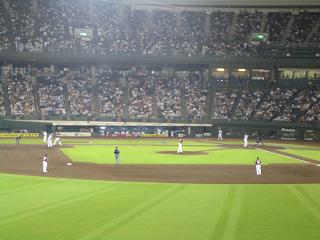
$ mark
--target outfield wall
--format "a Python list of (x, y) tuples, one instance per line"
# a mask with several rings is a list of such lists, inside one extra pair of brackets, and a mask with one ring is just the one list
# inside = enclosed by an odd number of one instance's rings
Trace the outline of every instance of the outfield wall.
[(176, 138), (180, 134), (185, 134), (182, 136), (194, 137), (200, 133), (205, 133), (210, 134), (215, 137), (220, 127), (223, 131), (224, 138), (242, 138), (244, 133), (248, 133), (250, 137), (261, 136), (267, 139), (298, 140), (320, 140), (320, 124), (291, 123), (285, 122), (244, 121), (238, 121), (218, 120), (214, 119), (211, 124), (183, 123), (170, 123), (148, 122), (114, 122), (92, 121), (58, 121), (36, 120), (0, 120), (0, 129), (10, 132), (19, 129), (25, 129), (31, 132), (40, 132), (45, 130), (49, 132), (91, 132), (93, 137), (111, 137), (115, 134), (121, 135), (122, 134), (130, 135), (145, 131), (146, 134), (157, 134), (157, 129), (168, 132), (169, 137), (173, 130)]
[(242, 138), (245, 132), (252, 136), (261, 136), (264, 138), (271, 139), (294, 140), (308, 140), (315, 141), (320, 140), (320, 124), (291, 123), (287, 122), (276, 122), (254, 121), (237, 121), (221, 120), (213, 119), (212, 123), (214, 135), (217, 135), (219, 127), (223, 130), (225, 137), (236, 138)]

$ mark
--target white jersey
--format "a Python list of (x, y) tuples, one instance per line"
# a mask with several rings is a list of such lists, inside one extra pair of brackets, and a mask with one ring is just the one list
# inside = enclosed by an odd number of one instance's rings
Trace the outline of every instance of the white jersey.
[(222, 130), (219, 130), (218, 132), (219, 136), (222, 136)]
[(250, 135), (246, 134), (244, 136), (244, 141), (247, 141), (249, 136)]
[(52, 135), (51, 133), (48, 137), (48, 141), (52, 141)]

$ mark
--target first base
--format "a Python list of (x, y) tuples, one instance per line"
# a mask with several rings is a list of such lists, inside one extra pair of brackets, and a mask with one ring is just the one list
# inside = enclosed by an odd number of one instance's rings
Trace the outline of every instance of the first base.
[(67, 163), (68, 166), (72, 166), (72, 163)]

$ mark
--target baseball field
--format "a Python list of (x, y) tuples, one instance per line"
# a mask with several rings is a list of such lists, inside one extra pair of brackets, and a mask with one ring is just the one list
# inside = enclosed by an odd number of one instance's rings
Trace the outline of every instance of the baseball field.
[[(15, 139), (0, 139), (0, 240), (28, 239), (57, 239), (61, 240), (84, 239), (136, 240), (147, 239), (162, 239), (205, 240), (209, 239), (238, 240), (264, 239), (299, 240), (304, 239), (313, 240), (320, 238), (320, 155), (320, 144), (314, 144), (283, 142), (267, 142), (265, 146), (243, 148), (241, 140), (219, 142), (211, 140), (196, 140), (186, 139), (183, 143), (184, 154), (177, 154), (178, 139), (79, 139), (63, 139), (63, 146), (49, 149), (38, 139), (22, 139), (21, 145), (15, 145)], [(256, 176), (254, 162), (257, 156), (262, 160), (262, 176)], [(115, 146), (119, 146), (121, 165), (115, 167), (113, 153)], [(46, 152), (49, 158), (48, 173), (42, 173), (42, 157)]]

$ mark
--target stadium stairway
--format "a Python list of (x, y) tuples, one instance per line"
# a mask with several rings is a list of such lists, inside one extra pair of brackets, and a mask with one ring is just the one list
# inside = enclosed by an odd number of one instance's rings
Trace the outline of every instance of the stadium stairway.
[(70, 103), (68, 87), (67, 88), (66, 80), (68, 76), (65, 76), (63, 79), (63, 97), (66, 111), (66, 115), (69, 120), (71, 117)]
[(0, 80), (2, 80), (2, 85), (4, 97), (4, 104), (6, 115), (7, 116), (11, 116), (11, 110), (9, 100), (8, 87), (7, 80), (4, 76), (3, 78), (3, 72), (0, 76)]
[(235, 101), (230, 112), (230, 119), (233, 119), (236, 109), (240, 101), (243, 91), (242, 89), (239, 89), (238, 93), (237, 91), (237, 96)]
[(284, 32), (284, 33), (281, 40), (281, 44), (285, 44), (288, 38), (291, 31), (292, 26), (294, 22), (296, 14), (295, 16), (295, 14), (291, 14), (291, 16), (285, 31)]
[(266, 29), (268, 16), (267, 13), (263, 13), (261, 23), (260, 30), (262, 33), (265, 32)]
[(309, 43), (311, 38), (315, 32), (320, 30), (320, 18), (319, 18), (316, 23), (313, 27), (312, 29), (306, 38), (306, 39), (305, 43)]
[(253, 119), (258, 109), (260, 109), (260, 107), (265, 101), (270, 92), (270, 88), (268, 88), (268, 90), (267, 88), (265, 92), (264, 90), (264, 93), (260, 100), (257, 104), (253, 111), (252, 110), (250, 118), (249, 120)]
[(232, 41), (232, 39), (234, 35), (235, 31), (235, 26), (239, 19), (239, 13), (235, 13), (233, 16), (232, 22), (230, 26), (229, 27), (228, 37), (228, 41)]

